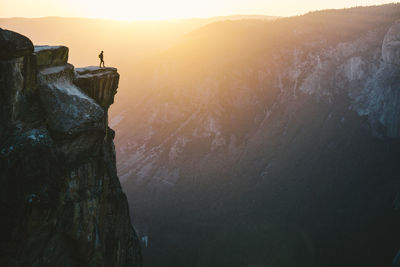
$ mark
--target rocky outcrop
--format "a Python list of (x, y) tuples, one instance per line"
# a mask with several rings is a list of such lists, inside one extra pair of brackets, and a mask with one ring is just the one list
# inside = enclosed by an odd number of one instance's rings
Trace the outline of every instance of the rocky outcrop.
[(382, 49), (382, 57), (384, 62), (390, 64), (392, 64), (400, 66), (399, 61), (400, 63), (400, 21), (398, 21), (392, 25), (385, 37), (383, 42)]
[(7, 59), (11, 59), (23, 56), (31, 55), (33, 51), (33, 45), (31, 41), (24, 36), (14, 32), (6, 30), (2, 30), (0, 27), (0, 59), (3, 60)]
[(114, 131), (108, 128), (107, 113), (118, 86), (118, 72), (113, 68), (110, 76), (110, 69), (97, 69), (95, 77), (87, 77), (85, 81), (95, 80), (91, 89), (95, 92), (97, 83), (113, 85), (99, 87), (102, 91), (102, 106), (94, 99), (74, 83), (75, 75), (74, 67), (67, 63), (68, 48), (41, 46), (34, 49), (29, 39), (11, 31), (0, 30), (0, 100), (1, 104), (0, 147), (0, 213), (2, 217), (0, 248), (0, 266), (96, 266), (141, 266), (141, 254), (138, 240), (130, 221), (127, 200), (122, 190), (116, 173), (114, 143)]
[(37, 62), (37, 66), (40, 67), (53, 66), (66, 64), (68, 59), (68, 53), (69, 51), (67, 47), (63, 46), (35, 46), (35, 51)]
[(102, 68), (91, 66), (92, 67), (80, 68), (76, 68), (75, 73), (74, 83), (86, 93), (87, 95), (96, 100), (97, 103), (104, 108), (107, 108), (114, 103), (114, 96), (117, 91), (119, 80), (119, 75), (116, 69), (108, 67), (106, 68)]
[(55, 133), (62, 135), (75, 135), (87, 131), (88, 127), (93, 130), (104, 130), (105, 126), (102, 121), (105, 113), (101, 107), (95, 103), (93, 99), (89, 97), (73, 84), (73, 80), (74, 70), (73, 65), (68, 65), (52, 67), (40, 70), (38, 74), (39, 82), (41, 86), (40, 96), (43, 104), (48, 115), (48, 127)]

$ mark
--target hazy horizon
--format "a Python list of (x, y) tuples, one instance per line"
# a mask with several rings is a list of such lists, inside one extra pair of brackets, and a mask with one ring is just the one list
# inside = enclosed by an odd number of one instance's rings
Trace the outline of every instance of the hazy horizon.
[(207, 0), (203, 2), (175, 0), (166, 2), (158, 0), (154, 0), (138, 3), (133, 1), (117, 0), (112, 2), (106, 1), (94, 1), (90, 0), (82, 3), (76, 0), (68, 1), (63, 1), (43, 0), (35, 2), (23, 0), (16, 0), (12, 2), (5, 4), (5, 2), (0, 3), (0, 18), (35, 18), (52, 17), (75, 18), (106, 19), (129, 21), (141, 21), (195, 19), (205, 19), (215, 17), (236, 16), (240, 15), (249, 16), (255, 15), (266, 16), (287, 17), (301, 15), (314, 11), (329, 9), (340, 9), (361, 6), (372, 6), (393, 3), (397, 3), (396, 1), (376, 0), (352, 0), (324, 1), (311, 0), (301, 1), (283, 0), (278, 2), (255, 0), (223, 0), (215, 1)]
[[(98, 20), (118, 22), (127, 23), (144, 22), (148, 22), (173, 21), (196, 20), (204, 20), (216, 18), (220, 18), (243, 17), (258, 17), (261, 19), (262, 17), (269, 18), (280, 18), (291, 17), (289, 16), (277, 16), (265, 14), (232, 14), (230, 15), (220, 15), (205, 17), (193, 17), (162, 19), (148, 19), (126, 20), (122, 20), (110, 18), (94, 17), (67, 16), (60, 16), (54, 15), (42, 16), (32, 17), (24, 16), (0, 17), (0, 19), (58, 19), (56, 18), (63, 19), (75, 19), (94, 20)], [(314, 11), (309, 11), (312, 12)]]

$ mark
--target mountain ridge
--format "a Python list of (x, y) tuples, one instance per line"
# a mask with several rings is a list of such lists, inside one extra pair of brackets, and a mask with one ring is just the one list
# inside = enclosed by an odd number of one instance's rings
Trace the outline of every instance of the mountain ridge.
[[(291, 18), (283, 18), (272, 22), (242, 21), (217, 22), (190, 33), (180, 42), (149, 62), (148, 72), (143, 72), (143, 90), (131, 99), (132, 104), (116, 113), (118, 170), (132, 209), (136, 211), (133, 221), (140, 235), (149, 237), (149, 245), (143, 252), (148, 265), (157, 266), (163, 262), (168, 265), (219, 266), (389, 266), (397, 253), (399, 234), (396, 226), (400, 217), (393, 205), (399, 187), (397, 166), (399, 146), (397, 129), (399, 104), (397, 99), (399, 69), (389, 61), (396, 60), (397, 46), (383, 45), (392, 31), (396, 31), (400, 4), (372, 7), (322, 11)], [(364, 251), (374, 251), (373, 255), (366, 255)], [(383, 55), (390, 50), (391, 56)]]

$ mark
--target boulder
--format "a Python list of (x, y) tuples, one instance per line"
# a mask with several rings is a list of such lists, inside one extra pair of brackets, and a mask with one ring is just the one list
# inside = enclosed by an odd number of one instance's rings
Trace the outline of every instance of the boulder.
[(103, 109), (90, 98), (84, 94), (74, 85), (64, 81), (63, 81), (40, 85), (40, 96), (42, 104), (45, 108), (47, 115), (47, 123), (51, 130), (55, 133), (63, 135), (73, 135), (90, 130), (103, 130), (103, 119), (104, 113)]
[(31, 98), (35, 98), (36, 84), (36, 59), (33, 53), (33, 44), (28, 38), (17, 33), (11, 31), (0, 29), (0, 115), (0, 119), (3, 125), (12, 124), (17, 124), (22, 121), (29, 123), (34, 123), (39, 120), (38, 116), (38, 106), (33, 103), (29, 103)]
[(116, 94), (119, 82), (119, 75), (116, 68), (109, 68), (111, 67), (103, 68), (91, 66), (90, 67), (80, 68), (75, 69), (75, 73), (74, 84), (83, 90), (88, 96), (92, 98), (100, 105), (104, 108), (108, 109), (110, 105), (114, 103), (114, 95)]
[(39, 78), (41, 81), (41, 83), (55, 82), (56, 81), (62, 80), (70, 82), (72, 82), (73, 77), (74, 73), (74, 66), (70, 64), (64, 64), (66, 65), (54, 66), (50, 67), (41, 69), (39, 75), (40, 73)]
[(18, 33), (8, 30), (4, 30), (0, 28), (0, 60), (7, 60), (24, 56), (32, 54), (34, 49), (31, 41), (26, 37)]
[(67, 47), (63, 46), (35, 46), (34, 49), (37, 59), (37, 63), (38, 67), (43, 67), (54, 66), (63, 65), (67, 63), (68, 59), (68, 54), (69, 50)]

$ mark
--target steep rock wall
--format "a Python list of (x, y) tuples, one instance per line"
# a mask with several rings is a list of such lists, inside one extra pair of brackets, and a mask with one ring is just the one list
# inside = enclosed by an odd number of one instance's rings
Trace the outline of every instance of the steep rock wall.
[(127, 201), (120, 185), (115, 166), (114, 131), (108, 128), (107, 112), (118, 86), (118, 80), (110, 81), (110, 77), (119, 77), (116, 69), (96, 69), (96, 74), (87, 74), (86, 80), (101, 80), (104, 85), (100, 88), (108, 105), (104, 107), (74, 84), (75, 72), (74, 67), (67, 63), (68, 47), (34, 47), (29, 39), (16, 33), (0, 29), (0, 101), (1, 107), (0, 120), (0, 212), (2, 219), (0, 250), (0, 266), (7, 266), (141, 266), (141, 254), (138, 240), (130, 221)]
[[(394, 204), (398, 205), (400, 138), (398, 126), (400, 108), (396, 42), (399, 5), (380, 8), (325, 11), (273, 22), (227, 22), (209, 26), (189, 36), (177, 46), (156, 59), (156, 68), (149, 78), (145, 92), (134, 99), (115, 119), (119, 134), (116, 140), (119, 155), (118, 170), (132, 208), (139, 214), (133, 218), (140, 235), (150, 241), (143, 250), (147, 266), (157, 266), (167, 263), (181, 266), (389, 266), (399, 249), (399, 213)], [(164, 229), (174, 229), (174, 236)]]

